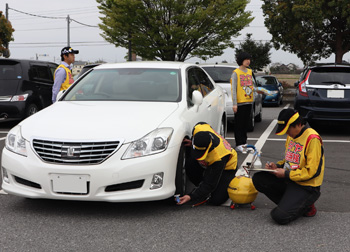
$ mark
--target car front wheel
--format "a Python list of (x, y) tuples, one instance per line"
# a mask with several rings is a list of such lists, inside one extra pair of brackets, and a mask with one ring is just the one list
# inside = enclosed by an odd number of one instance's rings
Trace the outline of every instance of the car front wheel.
[(187, 183), (185, 166), (186, 162), (186, 159), (188, 152), (190, 149), (187, 150), (185, 146), (183, 144), (180, 149), (177, 164), (176, 176), (175, 181), (176, 190), (175, 194), (185, 195), (186, 191), (186, 183)]

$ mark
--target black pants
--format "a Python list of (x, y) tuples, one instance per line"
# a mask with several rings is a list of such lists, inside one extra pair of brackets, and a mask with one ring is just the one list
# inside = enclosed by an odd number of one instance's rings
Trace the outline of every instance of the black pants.
[(242, 145), (247, 143), (247, 132), (249, 124), (250, 116), (252, 108), (252, 104), (244, 104), (246, 105), (242, 105), (238, 106), (237, 113), (235, 113), (234, 126), (234, 132), (236, 144), (236, 146)]
[(274, 175), (268, 172), (259, 172), (254, 174), (252, 179), (255, 187), (258, 191), (264, 194), (278, 206), (271, 211), (271, 216), (273, 220), (280, 224), (286, 224), (294, 220), (303, 215), (307, 211), (309, 206), (313, 204), (320, 196), (320, 187), (302, 186), (292, 181), (286, 180), (287, 179), (278, 178)]
[[(220, 205), (224, 203), (228, 200), (229, 196), (227, 190), (230, 182), (235, 176), (236, 170), (223, 170), (220, 177), (215, 190), (211, 192), (211, 196), (207, 203), (214, 205)], [(189, 158), (186, 162), (186, 173), (190, 181), (197, 187), (202, 182), (204, 177), (207, 174), (205, 173), (206, 169), (201, 166), (198, 161), (193, 158)], [(225, 161), (228, 162), (228, 157), (224, 157)]]

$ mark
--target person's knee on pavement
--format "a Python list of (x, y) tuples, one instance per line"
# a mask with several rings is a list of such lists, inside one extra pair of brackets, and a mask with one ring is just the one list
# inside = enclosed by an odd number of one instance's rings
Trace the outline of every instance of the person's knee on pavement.
[(292, 215), (291, 217), (291, 214), (285, 211), (279, 207), (278, 206), (272, 210), (270, 214), (273, 220), (279, 224), (283, 225), (287, 224), (293, 220), (294, 219)]

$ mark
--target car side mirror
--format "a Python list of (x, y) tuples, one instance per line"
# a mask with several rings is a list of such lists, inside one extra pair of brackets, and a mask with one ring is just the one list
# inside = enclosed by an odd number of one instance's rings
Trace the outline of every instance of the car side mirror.
[(197, 111), (198, 111), (198, 107), (202, 104), (203, 100), (203, 97), (201, 93), (198, 90), (194, 90), (196, 91), (193, 91), (192, 96), (192, 101), (195, 107), (197, 107)]
[(298, 81), (297, 80), (294, 84), (294, 87), (298, 87), (300, 82)]

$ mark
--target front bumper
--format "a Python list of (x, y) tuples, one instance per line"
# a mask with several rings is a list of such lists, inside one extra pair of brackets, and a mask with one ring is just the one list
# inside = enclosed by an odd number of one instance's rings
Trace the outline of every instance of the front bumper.
[[(16, 154), (4, 148), (2, 154), (2, 169), (6, 169), (7, 177), (3, 179), (2, 187), (5, 192), (15, 195), (30, 198), (37, 198), (67, 200), (102, 201), (117, 202), (128, 202), (161, 200), (171, 197), (175, 192), (175, 177), (179, 148), (174, 147), (158, 154), (133, 159), (121, 160), (121, 157), (127, 148), (127, 144), (123, 146), (109, 158), (100, 164), (94, 165), (61, 165), (44, 162), (36, 155), (27, 143), (28, 156), (26, 157)], [(163, 186), (157, 189), (150, 189), (153, 176), (158, 173), (163, 173)], [(81, 178), (87, 189), (85, 193), (78, 193), (74, 190), (78, 187), (73, 183), (77, 183)], [(64, 178), (57, 183), (57, 177)]]
[(269, 95), (265, 97), (263, 101), (263, 104), (278, 104), (279, 100), (279, 99), (278, 95)]

